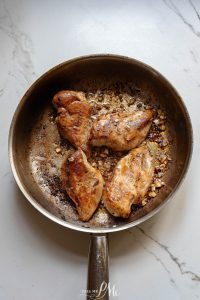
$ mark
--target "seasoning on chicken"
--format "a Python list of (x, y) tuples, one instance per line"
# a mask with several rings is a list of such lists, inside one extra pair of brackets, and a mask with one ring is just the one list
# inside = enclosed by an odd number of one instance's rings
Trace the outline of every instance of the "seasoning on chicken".
[(140, 111), (128, 113), (129, 112), (114, 113), (103, 115), (98, 118), (93, 124), (91, 132), (90, 141), (93, 146), (106, 146), (116, 151), (121, 151), (133, 149), (142, 143), (146, 137), (151, 126), (151, 122), (153, 115), (151, 110), (147, 110), (145, 111)]
[(154, 143), (149, 143), (149, 144), (140, 146), (140, 147), (134, 149), (127, 155), (120, 160), (116, 166), (111, 181), (106, 184), (103, 195), (103, 201), (105, 206), (110, 213), (115, 216), (118, 217), (128, 218), (131, 212), (131, 204), (141, 204), (142, 199), (146, 194), (151, 183), (154, 175), (155, 161), (156, 148)]
[(86, 156), (80, 148), (74, 154), (63, 163), (61, 170), (61, 179), (63, 187), (76, 205), (79, 216), (82, 221), (88, 221), (92, 216), (97, 208), (101, 198), (102, 194), (104, 181), (100, 172), (89, 164), (87, 160)]
[(68, 90), (64, 90), (59, 92), (54, 96), (52, 101), (54, 105), (57, 109), (58, 114), (56, 118), (58, 129), (62, 137), (70, 141), (76, 148), (80, 148), (84, 151), (88, 152), (88, 141), (90, 133), (91, 125), (90, 117), (91, 109), (90, 105), (87, 101), (83, 92), (72, 91)]

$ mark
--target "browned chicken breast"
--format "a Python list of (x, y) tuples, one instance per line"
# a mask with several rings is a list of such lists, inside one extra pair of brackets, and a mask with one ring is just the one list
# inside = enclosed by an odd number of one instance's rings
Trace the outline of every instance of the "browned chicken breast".
[(88, 162), (86, 156), (80, 148), (74, 154), (63, 163), (61, 170), (61, 178), (62, 184), (64, 188), (68, 194), (75, 204), (77, 208), (78, 213), (82, 221), (88, 221), (92, 216), (97, 208), (100, 201), (102, 195), (103, 187), (104, 182), (101, 174), (98, 170), (92, 167)]
[(54, 105), (57, 109), (58, 115), (56, 119), (58, 129), (62, 137), (70, 141), (76, 148), (80, 148), (87, 152), (88, 150), (88, 141), (90, 133), (91, 125), (90, 116), (91, 108), (85, 97), (85, 93), (81, 92), (66, 90), (64, 90), (59, 92), (54, 96), (52, 101)]
[(120, 160), (116, 166), (111, 181), (107, 183), (104, 190), (103, 197), (104, 204), (108, 211), (114, 216), (119, 217), (128, 218), (130, 214), (132, 204), (140, 204), (142, 199), (146, 194), (151, 183), (153, 179), (154, 174), (155, 150), (151, 152), (151, 145), (144, 145), (134, 149), (127, 155)]
[(144, 111), (140, 111), (131, 113), (123, 112), (119, 113), (107, 114), (102, 116), (94, 122), (92, 127), (90, 139), (93, 146), (106, 146), (116, 151), (121, 151), (128, 150), (132, 149), (136, 147), (145, 139), (148, 132), (150, 128), (153, 115), (151, 110)]

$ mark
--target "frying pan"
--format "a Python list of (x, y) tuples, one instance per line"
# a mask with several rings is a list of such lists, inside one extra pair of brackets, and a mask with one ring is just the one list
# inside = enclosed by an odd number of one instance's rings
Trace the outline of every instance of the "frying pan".
[[(66, 227), (91, 234), (91, 238), (89, 254), (88, 281), (88, 288), (93, 294), (88, 293), (87, 299), (109, 299), (108, 272), (108, 233), (124, 230), (140, 224), (154, 215), (171, 199), (186, 173), (192, 153), (192, 127), (186, 107), (177, 92), (167, 80), (158, 72), (146, 64), (131, 58), (115, 55), (92, 55), (72, 59), (55, 67), (40, 77), (27, 91), (18, 105), (11, 124), (9, 138), (9, 154), (11, 166), (17, 184), (28, 201), (41, 213), (53, 221)], [(168, 120), (168, 126), (172, 139), (172, 160), (164, 179), (166, 184), (155, 198), (151, 199), (144, 207), (133, 211), (128, 219), (124, 220), (112, 217), (108, 213), (98, 210), (89, 222), (81, 222), (78, 218), (75, 207), (70, 199), (66, 200), (66, 196), (62, 190), (59, 179), (60, 166), (63, 158), (55, 150), (56, 145), (63, 147), (56, 126), (51, 120), (54, 113), (51, 102), (53, 95), (60, 90), (65, 89), (81, 90), (87, 92), (98, 88), (105, 89), (112, 83), (116, 83), (121, 86), (125, 86), (128, 82), (137, 87), (148, 101), (155, 104), (166, 111)], [(101, 288), (103, 293), (98, 295)]]

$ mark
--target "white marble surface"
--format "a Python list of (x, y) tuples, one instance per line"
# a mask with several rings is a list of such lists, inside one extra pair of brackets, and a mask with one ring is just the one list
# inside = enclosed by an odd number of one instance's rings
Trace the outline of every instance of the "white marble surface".
[(1, 188), (0, 199), (0, 300), (44, 300), (85, 299), (80, 294), (86, 283), (88, 235), (67, 230), (47, 220), (31, 207), (19, 191), (10, 170), (7, 152), (7, 139), (10, 122), (17, 104), (28, 87), (34, 80), (51, 67), (70, 58), (85, 54), (100, 53), (111, 53), (127, 55), (144, 61), (158, 70), (169, 79), (183, 97), (191, 116), (194, 132), (194, 149), (192, 162), (186, 179), (172, 202), (156, 216), (139, 227), (128, 231), (110, 235), (110, 282), (115, 285), (121, 295), (112, 299), (163, 300), (200, 299), (200, 190), (199, 186), (200, 168), (200, 0), (173, 0), (111, 1), (101, 0), (77, 1), (0, 0), (0, 98), (1, 104), (0, 115), (0, 184)]

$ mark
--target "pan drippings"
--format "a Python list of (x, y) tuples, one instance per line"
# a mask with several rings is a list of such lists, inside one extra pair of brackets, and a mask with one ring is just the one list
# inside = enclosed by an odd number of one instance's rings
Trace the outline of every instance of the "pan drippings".
[[(166, 189), (166, 184), (169, 167), (172, 157), (171, 153), (173, 141), (169, 126), (168, 118), (167, 114), (163, 108), (157, 105), (157, 101), (142, 91), (131, 83), (124, 85), (119, 82), (101, 89), (88, 85), (88, 89), (82, 89), (81, 83), (79, 88), (73, 87), (84, 92), (87, 100), (90, 104), (92, 108), (91, 117), (93, 121), (106, 114), (110, 113), (114, 114), (123, 112), (132, 113), (141, 111), (152, 110), (153, 114), (153, 119), (152, 124), (146, 139), (142, 142), (142, 146), (149, 142), (156, 147), (156, 159), (154, 177), (148, 191), (140, 204), (136, 204), (132, 206), (131, 220), (136, 219), (142, 214), (145, 214), (152, 202), (156, 200), (163, 189)], [(78, 216), (75, 206), (62, 187), (60, 180), (60, 170), (63, 160), (70, 157), (75, 151), (74, 146), (59, 135), (55, 120), (56, 114), (51, 105), (51, 99), (49, 99), (49, 104), (46, 108), (43, 114), (39, 119), (30, 140), (31, 149), (30, 162), (34, 179), (40, 187), (44, 194), (48, 194), (49, 200), (58, 212), (59, 217), (68, 220), (77, 222)], [(100, 171), (103, 177), (105, 182), (111, 180), (113, 173), (115, 167), (122, 157), (126, 156), (129, 151), (115, 151), (108, 147), (103, 146), (101, 147), (91, 147), (91, 154), (88, 159), (89, 163)], [(85, 223), (79, 222), (84, 226), (115, 226), (115, 218), (108, 213), (101, 202), (96, 212), (90, 221)], [(119, 222), (124, 222), (124, 219)]]

